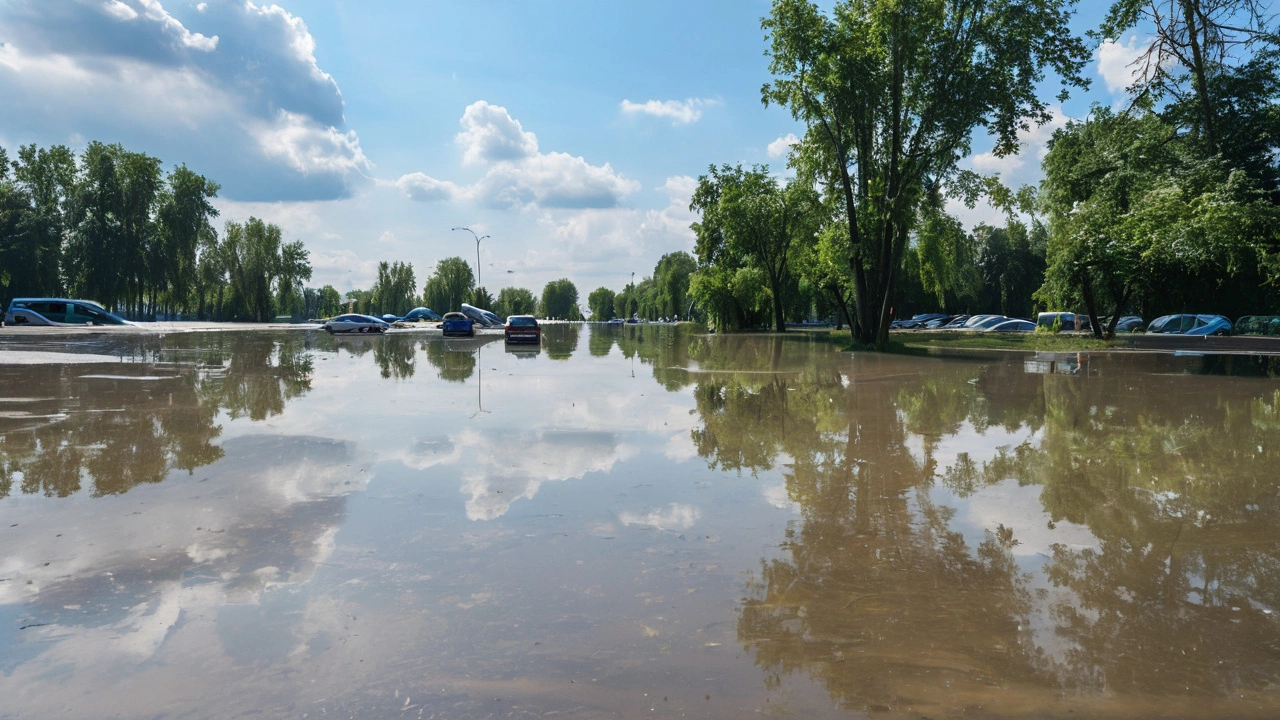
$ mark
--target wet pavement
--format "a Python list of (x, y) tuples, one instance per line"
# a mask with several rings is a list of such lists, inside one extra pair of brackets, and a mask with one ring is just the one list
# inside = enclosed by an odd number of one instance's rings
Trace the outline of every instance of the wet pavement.
[(0, 718), (158, 718), (819, 717), (1277, 717), (1280, 707), (1280, 366), (1275, 359), (1123, 353), (1004, 355), (981, 360), (843, 354), (811, 336), (699, 336), (685, 328), (553, 325), (540, 348), (505, 348), (500, 338), (340, 337), (301, 331), (0, 337), (0, 489)]

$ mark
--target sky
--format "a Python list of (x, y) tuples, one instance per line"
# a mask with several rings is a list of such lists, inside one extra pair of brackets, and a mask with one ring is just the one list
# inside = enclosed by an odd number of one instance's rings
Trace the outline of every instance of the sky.
[[(582, 299), (598, 285), (620, 290), (632, 277), (647, 277), (663, 253), (694, 249), (689, 196), (709, 164), (763, 164), (784, 172), (788, 142), (805, 131), (785, 109), (761, 104), (760, 89), (770, 80), (760, 19), (771, 5), (765, 0), (569, 0), (461, 2), (437, 0), (122, 0), (0, 0), (0, 146), (67, 144), (77, 151), (94, 139), (158, 156), (167, 168), (183, 164), (221, 183), (218, 225), (254, 216), (279, 224), (288, 240), (302, 239), (310, 250), (315, 287), (369, 288), (380, 260), (412, 262), (421, 285), (438, 259), (458, 255), (475, 265), (476, 242), (459, 225), (488, 236), (480, 245), (480, 280), (491, 292), (515, 285), (539, 292), (548, 281), (568, 276)], [(1020, 155), (996, 159), (983, 137), (963, 166), (997, 174), (1014, 186), (1039, 180), (1045, 141), (1069, 118), (1084, 117), (1092, 103), (1120, 104), (1142, 38), (1135, 36), (1097, 48), (1087, 73), (1093, 85), (1056, 108), (1053, 122), (1027, 132)], [(1084, 2), (1074, 22), (1079, 32), (1097, 25), (1105, 5)], [(993, 210), (950, 207), (967, 224), (1003, 221)], [(1044, 98), (1056, 96), (1057, 83), (1045, 83)]]

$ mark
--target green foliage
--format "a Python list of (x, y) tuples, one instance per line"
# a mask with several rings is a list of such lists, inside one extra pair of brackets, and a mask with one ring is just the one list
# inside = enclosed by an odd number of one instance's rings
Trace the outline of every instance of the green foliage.
[(525, 288), (507, 287), (501, 289), (493, 307), (493, 313), (505, 318), (514, 315), (531, 315), (537, 312), (537, 301), (532, 292)]
[(326, 318), (341, 314), (342, 308), (342, 297), (338, 291), (331, 285), (325, 285), (319, 291), (319, 306), (315, 317), (322, 317)]
[(762, 24), (768, 34), (770, 66), (774, 81), (762, 89), (763, 101), (785, 106), (809, 128), (793, 159), (802, 176), (811, 176), (828, 189), (848, 236), (858, 337), (864, 342), (886, 343), (890, 310), (894, 304), (897, 277), (922, 200), (955, 171), (957, 161), (969, 153), (972, 131), (982, 127), (995, 136), (995, 153), (1001, 156), (1016, 152), (1021, 128), (1050, 120), (1050, 107), (1037, 93), (1047, 70), (1055, 70), (1067, 86), (1085, 84), (1080, 72), (1091, 53), (1069, 28), (1070, 0), (1052, 0), (1036, 3), (946, 3), (928, 0), (844, 0), (829, 15), (807, 0), (777, 0)]
[(577, 306), (578, 298), (578, 291), (570, 280), (563, 278), (547, 283), (543, 291), (539, 307), (541, 316), (551, 319), (581, 320), (581, 313)]
[(1253, 178), (1178, 136), (1174, 127), (1155, 114), (1118, 114), (1096, 107), (1091, 118), (1056, 131), (1044, 163), (1046, 176), (1040, 193), (1050, 219), (1047, 278), (1037, 297), (1051, 306), (1068, 307), (1081, 300), (1094, 320), (1095, 334), (1103, 332), (1096, 319), (1105, 312), (1117, 318), (1133, 297), (1150, 297), (1167, 292), (1170, 278), (1201, 276), (1225, 278), (1244, 270), (1255, 270), (1271, 250), (1280, 224), (1280, 213)]
[(588, 297), (588, 307), (593, 321), (606, 321), (615, 318), (615, 302), (616, 294), (611, 290), (605, 287), (600, 287), (590, 293)]
[[(692, 225), (697, 237), (696, 253), (702, 266), (711, 266), (736, 275), (738, 270), (750, 268), (759, 271), (768, 289), (775, 330), (785, 331), (784, 294), (793, 281), (790, 265), (793, 247), (812, 243), (817, 230), (818, 212), (818, 196), (811, 186), (800, 181), (783, 186), (770, 175), (766, 166), (755, 166), (746, 171), (741, 165), (710, 168), (707, 175), (702, 176), (691, 200), (691, 208), (702, 212), (702, 219)], [(730, 301), (737, 293), (712, 293), (718, 302)], [(742, 320), (748, 315), (744, 307), (736, 315)]]
[(423, 304), (440, 314), (452, 311), (458, 311), (463, 303), (470, 297), (470, 291), (474, 283), (474, 276), (470, 267), (464, 259), (455, 256), (440, 261), (432, 274), (424, 285)]
[(219, 215), (213, 203), (220, 185), (180, 164), (165, 175), (158, 158), (93, 141), (78, 158), (65, 146), (42, 148), (32, 145), (20, 147), (16, 162), (0, 156), (0, 303), (19, 295), (71, 295), (99, 301), (112, 310), (136, 317), (195, 312), (201, 318), (266, 320), (281, 310), (297, 313), (308, 309), (302, 284), (312, 276), (308, 254), (301, 242), (282, 243), (279, 229), (254, 218), (245, 223), (228, 223), (226, 237), (220, 239), (211, 222)]
[(379, 315), (391, 313), (401, 317), (417, 305), (417, 284), (413, 269), (411, 264), (397, 261), (393, 263), (383, 261), (379, 263), (376, 282), (371, 290), (370, 305), (370, 314)]
[(470, 295), (469, 303), (474, 306), (481, 309), (490, 310), (493, 306), (495, 302), (494, 297), (484, 287), (480, 286), (472, 289)]
[(976, 300), (982, 280), (977, 263), (978, 247), (973, 235), (967, 233), (957, 219), (937, 209), (927, 207), (917, 232), (915, 251), (918, 257), (921, 282), (925, 291), (935, 296), (939, 306), (945, 309), (954, 308)]

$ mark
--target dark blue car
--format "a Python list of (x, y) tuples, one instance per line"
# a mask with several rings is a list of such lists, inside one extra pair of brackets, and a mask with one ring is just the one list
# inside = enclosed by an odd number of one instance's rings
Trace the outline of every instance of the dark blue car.
[(463, 336), (470, 337), (474, 336), (474, 321), (461, 313), (457, 312), (449, 312), (444, 315), (441, 327), (443, 336)]
[(402, 322), (431, 321), (440, 321), (442, 317), (430, 309), (425, 307), (417, 307), (412, 310), (401, 319)]

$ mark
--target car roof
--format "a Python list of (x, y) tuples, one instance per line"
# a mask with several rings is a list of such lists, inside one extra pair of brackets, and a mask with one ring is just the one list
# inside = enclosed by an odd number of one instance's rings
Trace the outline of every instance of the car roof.
[(36, 302), (55, 302), (82, 303), (105, 309), (100, 303), (90, 300), (68, 298), (48, 297), (22, 297), (12, 299), (11, 304), (15, 303)]

